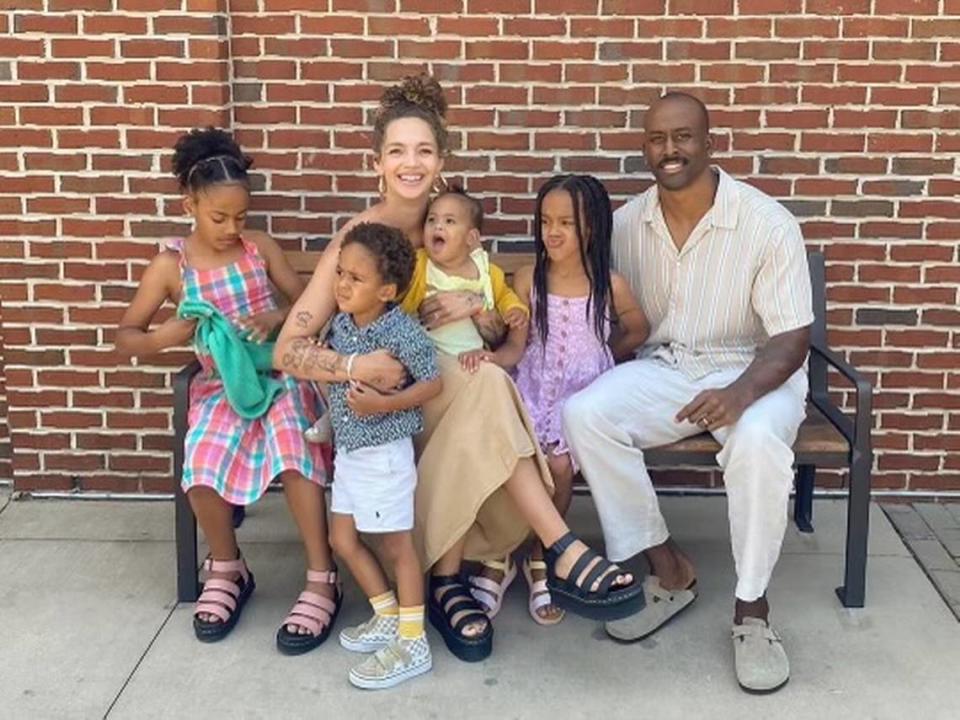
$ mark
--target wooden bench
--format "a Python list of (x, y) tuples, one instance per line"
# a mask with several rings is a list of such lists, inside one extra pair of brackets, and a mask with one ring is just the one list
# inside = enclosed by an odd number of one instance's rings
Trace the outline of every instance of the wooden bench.
[[(863, 607), (865, 599), (865, 581), (872, 458), (871, 435), (872, 390), (868, 381), (827, 347), (824, 257), (819, 253), (810, 253), (809, 260), (815, 315), (811, 335), (808, 365), (810, 384), (806, 421), (801, 426), (794, 448), (796, 457), (794, 520), (800, 532), (812, 532), (812, 505), (815, 475), (817, 467), (847, 469), (849, 488), (844, 572), (843, 583), (836, 592), (845, 607)], [(199, 594), (196, 522), (188, 502), (180, 487), (183, 463), (183, 444), (187, 427), (187, 415), (190, 380), (200, 368), (195, 361), (174, 376), (174, 404), (177, 564), (178, 599), (182, 602), (193, 602)], [(644, 451), (648, 467), (715, 467), (720, 446), (709, 434), (703, 433), (673, 444)], [(828, 389), (828, 370), (831, 366), (853, 386), (853, 411), (848, 416), (832, 401)], [(492, 259), (509, 274), (533, 260), (529, 254), (500, 253)], [(300, 252), (289, 254), (293, 266), (304, 275), (312, 273), (319, 252)]]

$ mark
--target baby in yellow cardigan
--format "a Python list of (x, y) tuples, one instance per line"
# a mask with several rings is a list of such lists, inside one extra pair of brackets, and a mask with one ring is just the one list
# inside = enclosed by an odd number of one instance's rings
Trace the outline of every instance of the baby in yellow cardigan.
[(438, 351), (458, 357), (464, 369), (474, 373), (481, 362), (489, 361), (511, 370), (521, 358), (527, 340), (529, 310), (508, 285), (503, 270), (490, 262), (488, 254), (481, 246), (482, 205), (460, 189), (451, 189), (438, 196), (429, 208), (424, 227), (424, 248), (418, 250), (413, 278), (400, 306), (407, 312), (415, 315), (425, 298), (439, 292), (466, 291), (483, 296), (483, 311), (496, 310), (507, 326), (507, 336), (502, 345), (494, 351), (485, 349), (484, 341), (470, 317), (449, 323), (428, 332)]
[[(454, 321), (428, 332), (438, 351), (458, 357), (461, 365), (468, 372), (476, 372), (481, 362), (491, 362), (511, 371), (523, 355), (529, 330), (529, 310), (507, 283), (503, 270), (490, 262), (488, 253), (481, 248), (482, 204), (456, 187), (436, 197), (428, 210), (424, 231), (424, 247), (417, 251), (414, 275), (401, 302), (402, 310), (416, 316), (424, 299), (438, 292), (453, 291), (469, 291), (484, 297), (483, 310), (497, 310), (507, 327), (506, 340), (495, 350), (488, 350), (471, 317)], [(325, 413), (304, 434), (309, 441), (318, 443), (331, 441), (330, 415)]]

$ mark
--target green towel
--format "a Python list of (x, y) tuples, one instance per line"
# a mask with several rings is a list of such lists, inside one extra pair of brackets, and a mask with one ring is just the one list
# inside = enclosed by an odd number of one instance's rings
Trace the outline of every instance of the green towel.
[(271, 376), (274, 342), (256, 343), (242, 339), (229, 320), (213, 305), (204, 301), (184, 300), (177, 309), (177, 317), (198, 320), (194, 343), (200, 351), (210, 354), (223, 383), (227, 400), (240, 417), (247, 419), (255, 419), (266, 413), (275, 398), (283, 389), (282, 384)]

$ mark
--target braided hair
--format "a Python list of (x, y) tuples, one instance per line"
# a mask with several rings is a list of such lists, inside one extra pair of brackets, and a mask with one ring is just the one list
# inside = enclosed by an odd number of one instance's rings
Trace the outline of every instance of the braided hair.
[(239, 184), (249, 188), (248, 170), (252, 164), (252, 159), (245, 155), (231, 135), (223, 130), (208, 127), (204, 129), (195, 129), (181, 136), (175, 144), (172, 167), (182, 191), (193, 193), (219, 183)]
[(376, 155), (380, 154), (388, 125), (394, 120), (409, 117), (416, 117), (426, 122), (431, 128), (441, 156), (446, 154), (448, 149), (448, 136), (445, 120), (447, 102), (439, 82), (429, 74), (405, 77), (400, 84), (391, 87), (384, 91), (375, 116), (373, 132), (373, 148)]
[(591, 300), (587, 304), (586, 315), (600, 341), (605, 342), (606, 323), (610, 317), (609, 306), (611, 299), (611, 241), (613, 220), (612, 207), (607, 191), (600, 181), (589, 175), (568, 175), (554, 176), (540, 188), (536, 201), (534, 228), (534, 244), (536, 260), (533, 279), (535, 295), (535, 317), (541, 341), (545, 346), (548, 335), (547, 309), (548, 303), (547, 275), (550, 261), (544, 241), (541, 224), (543, 200), (551, 191), (558, 190), (568, 192), (573, 202), (575, 227), (581, 263), (587, 274)]

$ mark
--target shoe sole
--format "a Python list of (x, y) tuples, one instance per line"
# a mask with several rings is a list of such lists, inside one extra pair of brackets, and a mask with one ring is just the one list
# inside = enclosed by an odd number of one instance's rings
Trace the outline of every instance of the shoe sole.
[(493, 624), (488, 624), (490, 631), (487, 637), (478, 641), (462, 636), (454, 629), (448, 626), (444, 612), (431, 603), (428, 607), (428, 620), (440, 634), (448, 650), (461, 661), (468, 662), (479, 662), (485, 660), (492, 654), (493, 644)]
[(745, 692), (752, 695), (768, 695), (776, 692), (783, 688), (790, 680), (789, 675), (783, 682), (776, 686), (768, 689), (755, 689), (744, 685), (738, 681), (740, 688)]
[(349, 674), (349, 680), (352, 685), (359, 688), (372, 690), (385, 689), (393, 687), (405, 681), (426, 673), (432, 669), (432, 656), (427, 662), (421, 665), (383, 679), (371, 679), (365, 678), (355, 675), (352, 670)]
[(599, 621), (612, 621), (622, 619), (640, 612), (646, 605), (644, 593), (641, 591), (618, 602), (603, 605), (593, 604), (582, 599), (566, 593), (561, 589), (549, 587), (554, 604), (569, 612), (587, 619)]
[(697, 592), (692, 600), (672, 615), (655, 627), (642, 635), (631, 637), (620, 637), (612, 633), (605, 627), (604, 629), (609, 638), (618, 643), (627, 645), (636, 643), (650, 637), (672, 622), (676, 618), (681, 615), (694, 604), (699, 595)]
[(340, 645), (345, 649), (352, 652), (363, 653), (370, 653), (375, 652), (389, 644), (389, 641), (378, 642), (366, 641), (355, 641), (348, 638), (341, 634), (339, 638)]

